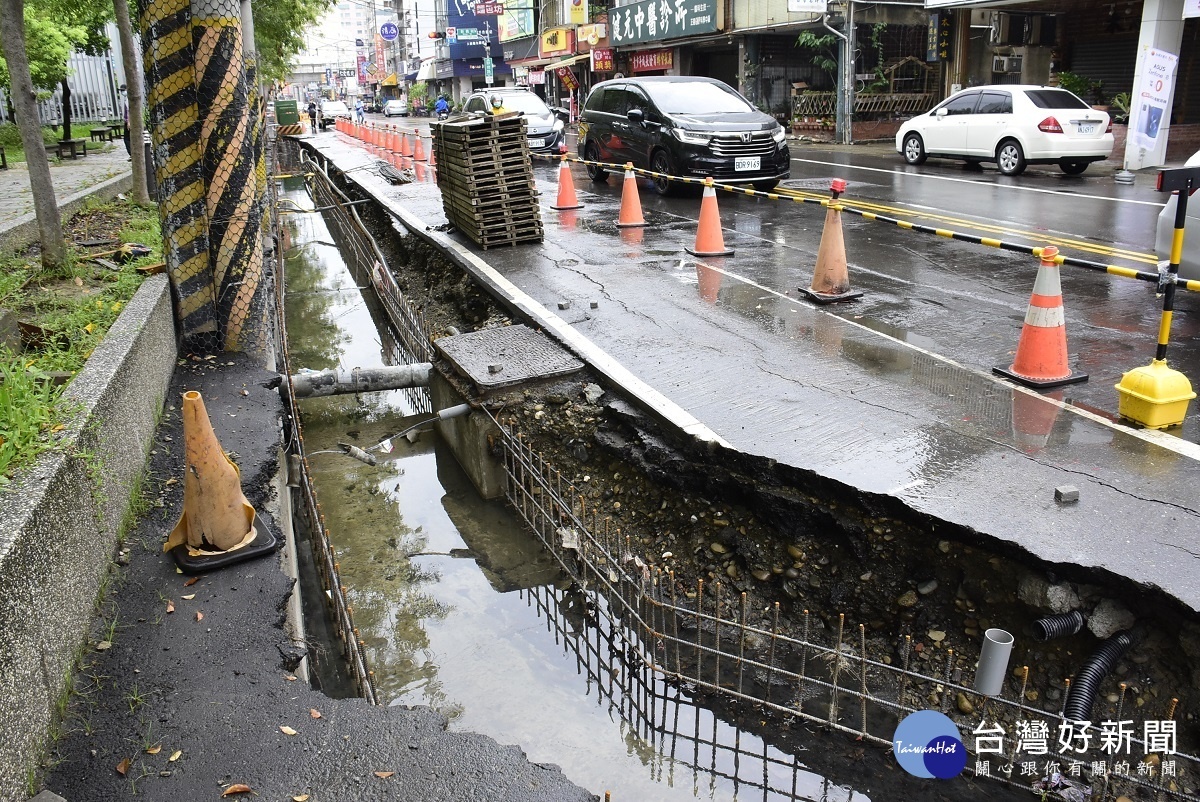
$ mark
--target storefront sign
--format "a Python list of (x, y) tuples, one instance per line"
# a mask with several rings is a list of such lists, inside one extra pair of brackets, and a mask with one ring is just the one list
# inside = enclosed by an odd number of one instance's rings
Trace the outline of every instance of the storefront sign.
[(1133, 141), (1139, 147), (1148, 150), (1154, 149), (1161, 132), (1169, 123), (1169, 110), (1168, 101), (1173, 85), (1173, 77), (1178, 61), (1177, 55), (1151, 48), (1145, 57), (1140, 81), (1135, 85), (1135, 93), (1131, 101), (1131, 111), (1129, 126)]
[(578, 89), (580, 84), (569, 67), (561, 67), (555, 71), (564, 87), (569, 91), (573, 92)]
[(532, 86), (537, 85), (545, 85), (545, 70), (530, 70), (527, 78), (528, 84)]
[(640, 52), (632, 54), (631, 61), (631, 68), (633, 73), (652, 71), (662, 71), (672, 69), (674, 49), (664, 49)]
[(588, 9), (587, 0), (564, 0), (566, 10), (565, 21), (575, 25), (583, 24), (588, 22)]
[(539, 51), (539, 57), (546, 58), (562, 55), (569, 55), (574, 54), (575, 46), (575, 37), (574, 30), (566, 28), (555, 28), (544, 31), (541, 37)]
[(721, 18), (717, 0), (645, 0), (632, 4), (610, 9), (609, 14), (611, 45), (625, 45), (650, 41), (664, 40), (699, 34), (716, 32), (720, 28)]
[(929, 19), (927, 33), (926, 62), (949, 61), (953, 54), (953, 28), (951, 16), (948, 12), (934, 12), (929, 14)]
[(474, 11), (477, 16), (491, 15), (498, 16), (504, 14), (504, 4), (499, 2), (477, 2), (474, 7)]
[(576, 33), (577, 44), (581, 45), (585, 42), (593, 47), (597, 45), (601, 39), (605, 38), (607, 34), (606, 25), (602, 23), (598, 24), (583, 25), (577, 28)]
[(615, 59), (614, 50), (610, 48), (604, 48), (591, 50), (591, 68), (593, 72), (615, 72)]
[(827, 0), (788, 0), (787, 9), (789, 13), (799, 13), (822, 14), (826, 13), (827, 9)]

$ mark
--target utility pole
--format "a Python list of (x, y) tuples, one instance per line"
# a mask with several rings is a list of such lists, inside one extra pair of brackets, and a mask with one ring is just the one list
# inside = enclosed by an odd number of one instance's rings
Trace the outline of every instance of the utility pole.
[(484, 40), (485, 56), (483, 60), (483, 66), (485, 78), (485, 83), (488, 88), (492, 88), (494, 75), (493, 68), (493, 64), (491, 56), (491, 41), (492, 30), (489, 22), (485, 22), (484, 31)]

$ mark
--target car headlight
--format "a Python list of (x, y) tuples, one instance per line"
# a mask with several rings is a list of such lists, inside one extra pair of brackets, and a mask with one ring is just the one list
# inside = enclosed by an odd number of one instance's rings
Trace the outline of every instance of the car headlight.
[(556, 132), (562, 131), (564, 127), (564, 122), (560, 119), (556, 118), (553, 125), (552, 130)]
[(696, 133), (683, 130), (679, 128), (672, 128), (671, 132), (676, 138), (682, 142), (691, 144), (704, 145), (709, 144), (710, 136), (704, 133)]
[(781, 143), (785, 141), (786, 137), (786, 133), (784, 129), (780, 126), (775, 131), (772, 135), (772, 139), (777, 143)]

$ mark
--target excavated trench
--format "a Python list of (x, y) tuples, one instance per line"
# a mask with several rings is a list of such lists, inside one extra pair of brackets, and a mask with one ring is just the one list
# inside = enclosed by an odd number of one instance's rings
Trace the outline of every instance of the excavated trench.
[[(767, 630), (814, 633), (813, 639), (831, 642), (840, 629), (855, 633), (845, 650), (850, 660), (867, 655), (884, 666), (905, 662), (915, 672), (970, 687), (984, 630), (1004, 628), (1017, 638), (1004, 694), (1026, 705), (1026, 716), (1059, 714), (1069, 679), (1103, 639), (1127, 628), (1136, 634), (1136, 644), (1120, 658), (1100, 686), (1094, 719), (1178, 720), (1178, 751), (1194, 753), (1197, 737), (1191, 690), (1200, 686), (1200, 627), (1180, 607), (1151, 589), (1068, 566), (1041, 565), (1015, 547), (914, 512), (893, 497), (868, 494), (813, 474), (750, 455), (706, 448), (667, 429), (587, 371), (563, 379), (534, 382), (488, 399), (489, 410), (557, 471), (590, 519), (616, 531), (647, 569), (669, 571), (680, 597), (728, 620), (751, 618)], [(972, 778), (946, 792), (900, 773), (888, 749), (796, 720), (727, 695), (685, 688), (723, 720), (785, 752), (803, 752), (805, 764), (836, 782), (885, 798), (904, 792), (924, 798), (999, 798), (1020, 792)], [(437, 336), (522, 323), (427, 242), (410, 234), (371, 203), (356, 209), (379, 245), (401, 289)], [(932, 683), (909, 689), (908, 705), (944, 710), (955, 719), (968, 741), (982, 714), (1014, 730), (1016, 715), (981, 709), (985, 698)], [(1079, 634), (1042, 643), (1032, 637), (1032, 623), (1041, 617), (1076, 609), (1084, 611), (1089, 623)], [(1160, 781), (1168, 791), (1191, 794), (1198, 780), (1180, 767), (1180, 777)], [(809, 669), (830, 677), (831, 667)]]

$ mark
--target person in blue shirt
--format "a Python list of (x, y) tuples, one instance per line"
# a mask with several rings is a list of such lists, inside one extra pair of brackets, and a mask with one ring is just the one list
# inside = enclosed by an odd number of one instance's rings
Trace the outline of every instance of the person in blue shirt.
[(355, 112), (358, 124), (363, 124), (365, 117), (365, 109), (361, 98), (357, 98), (355, 105)]
[(434, 106), (434, 110), (439, 116), (443, 114), (449, 114), (450, 106), (444, 95), (439, 97)]

